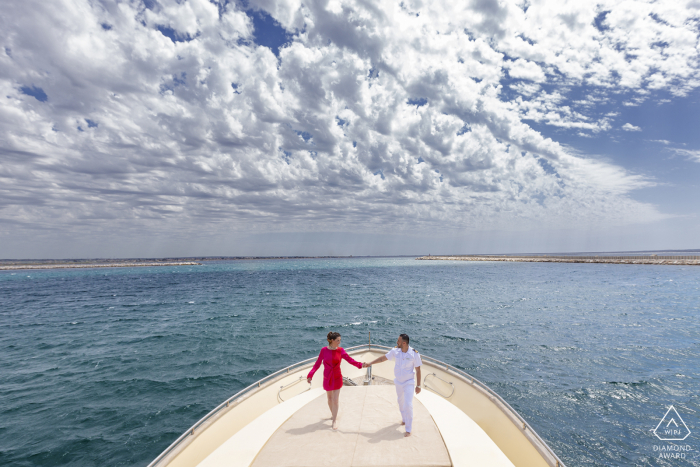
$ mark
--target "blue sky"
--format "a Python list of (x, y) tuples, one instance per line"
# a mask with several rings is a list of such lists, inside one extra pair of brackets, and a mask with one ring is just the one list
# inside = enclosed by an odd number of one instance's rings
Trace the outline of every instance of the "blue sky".
[(389, 254), (596, 251), (700, 248), (699, 191), (700, 2), (483, 0), (446, 2), (329, 0), (306, 4), (296, 0), (253, 0), (243, 3), (210, 0), (86, 1), (61, 0), (50, 8), (43, 2), (8, 2), (0, 21), (0, 86), (5, 97), (0, 103), (0, 257), (89, 257), (120, 256)]
[(582, 137), (575, 131), (560, 130), (531, 122), (533, 127), (543, 134), (583, 153), (604, 158), (631, 171), (654, 179), (657, 185), (635, 191), (632, 196), (639, 201), (657, 204), (664, 212), (680, 215), (697, 214), (700, 197), (700, 166), (698, 159), (700, 152), (693, 158), (679, 151), (698, 151), (700, 144), (700, 92), (694, 90), (683, 98), (675, 98), (667, 93), (657, 93), (638, 106), (624, 106), (626, 99), (622, 97), (607, 105), (596, 108), (599, 113), (620, 112), (616, 121), (630, 123), (642, 130), (630, 132), (619, 129), (590, 137)]

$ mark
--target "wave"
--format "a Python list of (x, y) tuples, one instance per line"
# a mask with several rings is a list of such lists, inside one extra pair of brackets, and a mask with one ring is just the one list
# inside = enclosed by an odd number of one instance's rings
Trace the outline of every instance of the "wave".
[(446, 335), (442, 335), (442, 337), (451, 340), (461, 342), (469, 342), (476, 343), (479, 341), (476, 339), (456, 336)]
[(610, 381), (606, 381), (605, 384), (618, 385), (630, 386), (632, 387), (648, 385), (650, 383), (649, 382), (642, 380), (644, 381), (634, 382)]

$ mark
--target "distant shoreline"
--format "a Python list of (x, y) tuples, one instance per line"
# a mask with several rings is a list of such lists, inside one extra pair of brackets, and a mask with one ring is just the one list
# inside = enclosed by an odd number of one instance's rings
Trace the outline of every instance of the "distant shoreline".
[[(0, 260), (0, 271), (15, 270), (65, 269), (78, 268), (100, 268), (133, 267), (174, 266), (188, 266), (201, 265), (205, 262), (226, 261), (259, 260), (302, 259), (344, 259), (353, 258), (353, 256), (273, 256), (266, 257), (260, 256), (249, 256), (227, 257), (197, 257), (140, 259), (136, 258), (124, 259), (100, 259), (30, 260)], [(363, 258), (356, 255), (355, 258)]]
[(203, 263), (193, 262), (114, 262), (112, 263), (55, 263), (33, 264), (16, 264), (10, 265), (0, 264), (0, 270), (8, 271), (17, 270), (33, 270), (77, 268), (104, 268), (127, 267), (142, 267), (165, 266), (189, 266), (200, 265)]
[[(0, 271), (66, 269), (175, 266), (199, 266), (206, 262), (229, 261), (264, 260), (317, 259), (343, 259), (380, 258), (367, 256), (239, 256), (237, 257), (201, 257), (141, 259), (137, 258), (123, 259), (98, 259), (30, 260), (0, 260)], [(478, 261), (572, 263), (636, 264), (677, 265), (700, 265), (700, 255), (599, 255), (595, 256), (589, 255), (434, 255), (416, 257), (411, 255), (393, 256), (394, 257), (412, 257), (418, 260), (441, 261)]]
[(416, 258), (416, 260), (433, 260), (442, 261), (446, 260), (459, 261), (491, 261), (514, 262), (545, 262), (568, 263), (593, 263), (616, 264), (639, 264), (662, 265), (700, 265), (700, 256), (690, 256), (686, 255), (674, 256), (639, 255), (619, 256), (571, 256), (555, 255), (529, 256), (507, 255), (444, 255), (434, 256), (430, 255)]

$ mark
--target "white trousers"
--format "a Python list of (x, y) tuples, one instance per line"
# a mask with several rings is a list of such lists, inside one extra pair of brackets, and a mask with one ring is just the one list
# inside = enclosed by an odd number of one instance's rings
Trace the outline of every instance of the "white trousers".
[(395, 381), (395, 385), (399, 407), (403, 422), (405, 422), (405, 430), (410, 433), (412, 431), (413, 409), (413, 399), (415, 388), (415, 380), (412, 379), (408, 381), (400, 383)]

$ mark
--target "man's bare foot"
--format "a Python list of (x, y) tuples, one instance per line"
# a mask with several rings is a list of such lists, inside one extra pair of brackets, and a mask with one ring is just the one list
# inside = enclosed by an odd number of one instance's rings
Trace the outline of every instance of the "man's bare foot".
[(334, 420), (332, 423), (332, 428), (333, 430), (337, 430), (338, 428), (337, 420)]
[(401, 423), (401, 426), (404, 426), (405, 424), (405, 423), (403, 420)]
[(406, 432), (404, 435), (404, 437), (410, 437), (411, 435), (411, 433), (410, 432)]

